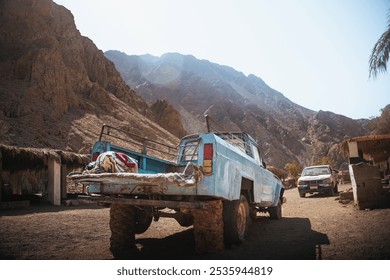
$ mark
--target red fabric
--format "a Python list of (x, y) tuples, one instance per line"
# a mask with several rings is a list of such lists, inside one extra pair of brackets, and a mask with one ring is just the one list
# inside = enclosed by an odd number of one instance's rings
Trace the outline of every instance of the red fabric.
[(122, 153), (115, 153), (116, 157), (127, 166), (131, 168), (135, 167), (135, 164), (133, 162), (129, 162), (129, 160), (128, 156)]

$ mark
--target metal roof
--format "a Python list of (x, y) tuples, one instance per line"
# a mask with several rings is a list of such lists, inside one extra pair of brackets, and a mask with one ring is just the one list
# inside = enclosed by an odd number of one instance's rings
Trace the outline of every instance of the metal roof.
[(390, 155), (390, 134), (384, 134), (382, 135), (373, 135), (357, 137), (352, 138), (347, 141), (350, 142), (357, 142), (358, 150), (364, 154), (369, 154), (376, 162), (385, 161), (389, 159)]

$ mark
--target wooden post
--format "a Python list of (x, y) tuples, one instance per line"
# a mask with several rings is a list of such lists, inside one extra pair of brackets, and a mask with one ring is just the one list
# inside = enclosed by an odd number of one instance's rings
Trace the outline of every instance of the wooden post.
[(49, 158), (48, 163), (48, 201), (52, 204), (58, 206), (62, 205), (61, 204), (61, 163), (57, 161), (53, 158)]
[(61, 197), (62, 199), (66, 199), (67, 197), (67, 165), (63, 164), (61, 166)]

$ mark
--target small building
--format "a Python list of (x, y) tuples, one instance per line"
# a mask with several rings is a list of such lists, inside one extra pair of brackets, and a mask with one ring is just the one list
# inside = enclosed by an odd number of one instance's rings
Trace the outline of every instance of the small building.
[(390, 134), (383, 135), (372, 135), (352, 138), (343, 143), (344, 150), (347, 154), (349, 158), (349, 168), (350, 172), (355, 204), (359, 209), (374, 208), (382, 207), (383, 205), (388, 203), (389, 195), (390, 161)]

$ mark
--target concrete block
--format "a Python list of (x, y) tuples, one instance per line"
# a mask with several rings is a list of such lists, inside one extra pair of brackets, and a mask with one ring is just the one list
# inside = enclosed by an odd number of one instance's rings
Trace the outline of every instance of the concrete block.
[(383, 207), (386, 203), (387, 197), (381, 183), (381, 176), (379, 168), (375, 166), (365, 163), (360, 163), (358, 164), (353, 164), (349, 166), (351, 176), (351, 180), (353, 192), (354, 203), (356, 207), (362, 210), (368, 208), (370, 209)]

